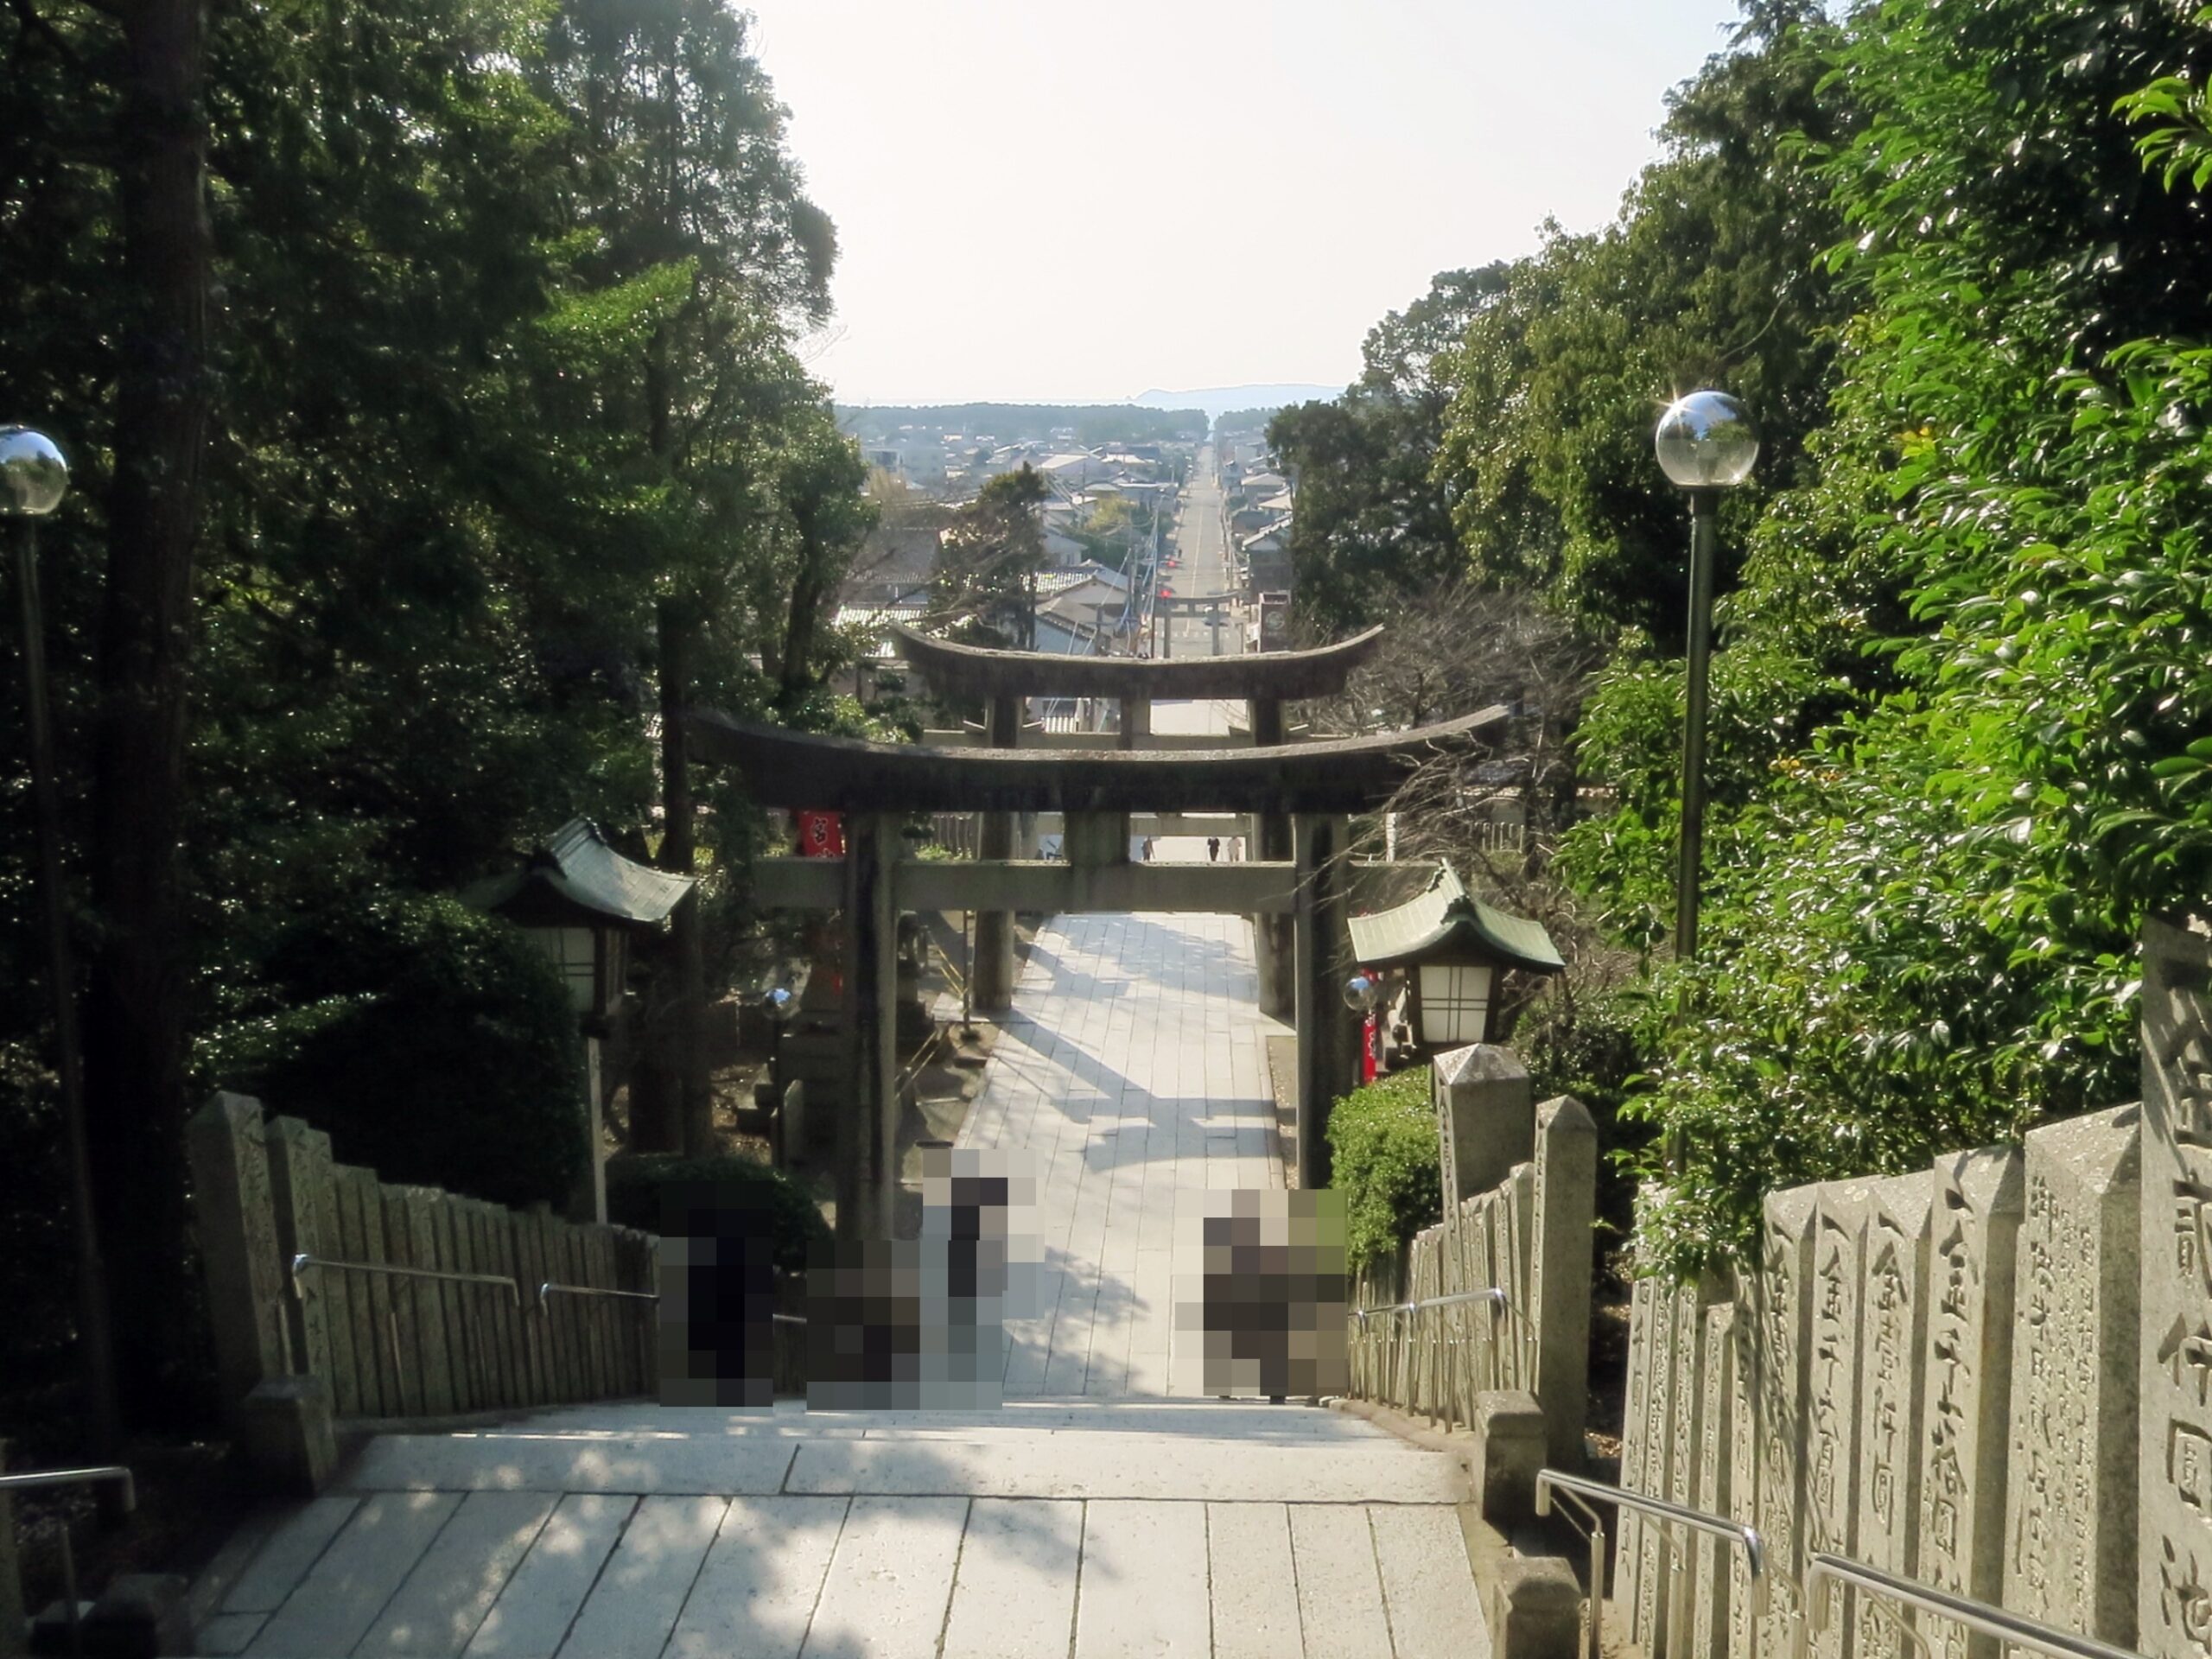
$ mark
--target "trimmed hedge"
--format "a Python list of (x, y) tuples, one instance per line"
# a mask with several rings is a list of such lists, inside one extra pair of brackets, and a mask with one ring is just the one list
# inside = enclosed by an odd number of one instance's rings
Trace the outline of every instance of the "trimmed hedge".
[[(664, 1194), (671, 1188), (712, 1186), (717, 1203), (743, 1217), (743, 1230), (771, 1242), (772, 1267), (785, 1273), (804, 1273), (810, 1257), (828, 1252), (833, 1236), (812, 1196), (783, 1171), (737, 1154), (693, 1158), (678, 1154), (624, 1154), (609, 1161), (607, 1172), (609, 1221), (658, 1235), (664, 1231)], [(739, 1230), (726, 1217), (720, 1224), (724, 1236)]]
[(1325, 1129), (1332, 1156), (1333, 1186), (1345, 1196), (1348, 1266), (1354, 1274), (1393, 1262), (1415, 1234), (1441, 1219), (1440, 1148), (1432, 1103), (1430, 1067), (1423, 1065), (1390, 1074), (1337, 1101)]

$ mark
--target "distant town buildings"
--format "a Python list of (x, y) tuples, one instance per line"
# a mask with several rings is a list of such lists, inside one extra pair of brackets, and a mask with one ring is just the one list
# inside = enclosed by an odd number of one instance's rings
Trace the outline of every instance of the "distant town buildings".
[[(1028, 465), (1046, 481), (1047, 497), (1039, 511), (1046, 563), (1037, 585), (1035, 643), (1038, 650), (1088, 654), (1137, 649), (1154, 588), (1173, 578), (1158, 564), (1165, 524), (1205, 434), (1191, 433), (1168, 442), (1119, 442), (1084, 448), (1071, 427), (1002, 444), (991, 434), (907, 423), (870, 429), (862, 449), (887, 498), (897, 499), (902, 524), (872, 533), (840, 595), (839, 626), (888, 628), (893, 622), (928, 623), (942, 540), (953, 514), (996, 477)], [(1255, 629), (1265, 595), (1271, 615), (1285, 616), (1294, 583), (1289, 550), (1294, 482), (1276, 466), (1262, 429), (1224, 429), (1213, 434), (1224, 543), (1232, 556), (1233, 580), (1255, 600), (1249, 614)]]

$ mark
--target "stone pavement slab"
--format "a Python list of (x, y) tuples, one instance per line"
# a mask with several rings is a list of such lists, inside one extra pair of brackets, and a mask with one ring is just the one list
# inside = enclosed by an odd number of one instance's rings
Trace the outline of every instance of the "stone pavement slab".
[(466, 1497), (430, 1549), (420, 1560), (357, 1649), (362, 1654), (456, 1656), (466, 1648), (556, 1507), (557, 1497), (545, 1492), (474, 1491)]
[(942, 1651), (944, 1659), (1022, 1659), (1035, 1654), (1065, 1654), (1071, 1641), (1082, 1550), (1085, 1505), (1072, 1501), (976, 1499), (969, 1511)]
[(798, 1659), (849, 1505), (844, 1497), (741, 1497), (733, 1500), (669, 1643), (670, 1659)]
[(1208, 1596), (1205, 1510), (1202, 1504), (1148, 1502), (1099, 1502), (1086, 1506), (1083, 1583), (1076, 1615), (1074, 1659), (1116, 1659), (1133, 1654), (1189, 1656), (1201, 1659), (1211, 1651), (1211, 1612)]
[(1392, 1659), (1390, 1632), (1367, 1513), (1362, 1506), (1339, 1504), (1294, 1505), (1287, 1512), (1296, 1573), (1302, 1632), (1307, 1654), (1340, 1656), (1342, 1659)]
[(1302, 1650), (1299, 1599), (1287, 1507), (1279, 1503), (1214, 1503), (1207, 1505), (1209, 1573), (1215, 1659), (1273, 1659), (1273, 1656)]
[(637, 1502), (635, 1497), (581, 1492), (563, 1498), (464, 1652), (469, 1659), (551, 1659), (595, 1583)]
[(249, 1655), (287, 1656), (351, 1652), (458, 1507), (460, 1497), (448, 1492), (382, 1493), (366, 1499), (312, 1567), (299, 1587), (272, 1616), (247, 1650)]
[(969, 1506), (965, 1497), (865, 1497), (855, 1499), (837, 1543), (804, 1648), (810, 1659), (934, 1659), (942, 1636)]

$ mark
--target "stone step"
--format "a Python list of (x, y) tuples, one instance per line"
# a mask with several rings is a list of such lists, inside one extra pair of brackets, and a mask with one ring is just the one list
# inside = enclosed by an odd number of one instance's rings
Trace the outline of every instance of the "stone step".
[(892, 1414), (711, 1414), (711, 1423), (682, 1428), (658, 1426), (647, 1412), (559, 1414), (493, 1430), (456, 1434), (379, 1436), (365, 1448), (340, 1486), (347, 1493), (515, 1491), (744, 1496), (789, 1494), (993, 1497), (997, 1498), (1453, 1503), (1468, 1496), (1466, 1471), (1459, 1459), (1417, 1449), (1360, 1424), (1366, 1435), (1346, 1433), (1340, 1415), (1297, 1408), (1134, 1408), (1117, 1427), (1111, 1410), (1057, 1409), (1036, 1414), (916, 1414), (902, 1422)]
[(280, 1525), (264, 1549), (285, 1563), (286, 1584), (241, 1587), (200, 1633), (200, 1651), (283, 1659), (290, 1655), (742, 1656), (831, 1654), (995, 1659), (1003, 1655), (1174, 1653), (1226, 1659), (1490, 1659), (1491, 1642), (1450, 1505), (803, 1495), (707, 1497), (474, 1491), (467, 1497), (385, 1494), (352, 1500), (334, 1535), (323, 1514), (295, 1517), (322, 1541), (316, 1554), (292, 1546), (293, 1522)]

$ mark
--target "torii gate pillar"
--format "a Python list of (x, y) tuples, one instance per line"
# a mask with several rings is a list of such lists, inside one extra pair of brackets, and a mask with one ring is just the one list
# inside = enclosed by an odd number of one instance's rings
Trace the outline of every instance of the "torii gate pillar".
[(891, 1237), (898, 1182), (896, 1138), (900, 1104), (898, 1097), (895, 1012), (897, 921), (895, 869), (900, 842), (899, 817), (872, 812), (854, 816), (848, 825), (843, 896), (844, 969), (840, 1026), (846, 1042), (846, 1084), (836, 1173), (836, 1236), (842, 1241)]
[[(1287, 1021), (1294, 1017), (1296, 1003), (1294, 954), (1290, 918), (1278, 916), (1255, 916), (1253, 919), (1259, 1007), (1262, 1014)], [(1262, 861), (1286, 861), (1293, 857), (1291, 821), (1281, 813), (1258, 813), (1250, 818), (1250, 856)], [(1283, 705), (1280, 698), (1249, 698), (1248, 719), (1255, 747), (1281, 746), (1285, 738)]]
[[(1001, 1013), (1011, 1007), (1015, 976), (1015, 933), (1014, 915), (1006, 912), (984, 912), (976, 915), (970, 989), (971, 1004), (977, 1013)], [(988, 702), (987, 741), (991, 748), (1017, 747), (1025, 699), (1020, 695), (992, 695)], [(985, 861), (1002, 861), (1013, 858), (1016, 821), (1010, 812), (982, 813), (977, 855)]]
[(1349, 819), (1340, 817), (1300, 813), (1294, 821), (1296, 893), (1294, 914), (1294, 1011), (1297, 1041), (1297, 1136), (1300, 1186), (1309, 1191), (1329, 1185), (1331, 1168), (1325, 1135), (1328, 1116), (1335, 1100), (1355, 1087), (1358, 1078), (1355, 1020), (1338, 994), (1346, 927), (1344, 854), (1349, 838)]

